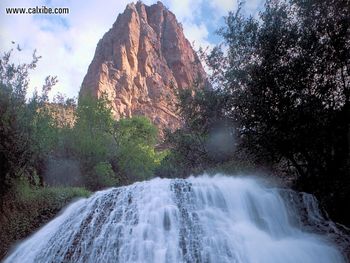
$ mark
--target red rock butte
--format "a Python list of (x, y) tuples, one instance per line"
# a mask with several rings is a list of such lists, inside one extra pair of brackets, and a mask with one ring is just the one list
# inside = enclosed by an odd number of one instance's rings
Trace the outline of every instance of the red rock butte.
[(206, 74), (197, 55), (191, 46), (190, 42), (185, 38), (181, 24), (177, 22), (175, 15), (171, 12), (160, 2), (149, 7), (140, 2), (128, 4), (124, 12), (120, 14), (110, 30), (105, 34), (98, 44), (92, 61), (84, 78), (80, 92), (80, 97), (88, 94), (98, 97), (105, 92), (112, 104), (113, 113), (116, 119), (138, 115), (146, 116), (159, 128), (161, 137), (165, 129), (176, 130), (182, 123), (178, 113), (176, 91), (192, 87), (195, 81), (203, 84), (206, 80)]

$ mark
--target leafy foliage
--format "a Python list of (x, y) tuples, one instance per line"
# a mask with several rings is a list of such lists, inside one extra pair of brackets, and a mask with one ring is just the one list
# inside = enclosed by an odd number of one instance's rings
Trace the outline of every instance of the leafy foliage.
[(3, 196), (3, 200), (6, 205), (1, 208), (0, 219), (0, 258), (4, 257), (8, 249), (17, 241), (26, 237), (43, 224), (47, 222), (51, 219), (69, 202), (75, 198), (88, 197), (91, 193), (83, 188), (73, 187), (41, 187), (30, 185), (27, 180), (22, 179), (18, 179), (12, 188)]
[(136, 116), (129, 119), (122, 119), (117, 123), (115, 135), (118, 147), (118, 152), (117, 156), (118, 164), (121, 173), (133, 180), (142, 180), (147, 179), (154, 175), (154, 171), (160, 163), (163, 156), (155, 151), (155, 145), (157, 138), (157, 129), (146, 117), (140, 116)]
[(110, 163), (108, 162), (100, 162), (94, 166), (94, 178), (91, 179), (91, 181), (96, 182), (98, 183), (97, 188), (100, 188), (108, 186), (113, 186), (117, 185), (118, 181), (118, 179), (115, 174)]
[(156, 173), (162, 176), (185, 176), (191, 173), (198, 173), (218, 163), (222, 163), (232, 158), (235, 148), (235, 136), (233, 123), (226, 117), (222, 105), (225, 104), (226, 98), (220, 90), (215, 90), (210, 87), (206, 87), (202, 89), (198, 87), (194, 87), (191, 89), (184, 89), (178, 93), (180, 113), (185, 122), (184, 127), (172, 133), (167, 134), (166, 142), (171, 148), (171, 153), (163, 160), (161, 169)]
[(157, 139), (157, 134), (158, 132), (156, 127), (151, 123), (149, 119), (143, 116), (136, 116), (132, 118), (121, 119), (116, 125), (116, 132), (115, 136), (117, 139), (119, 145), (126, 144), (132, 142), (137, 144), (154, 145)]
[(300, 0), (282, 1), (266, 1), (265, 9), (260, 15), (260, 20), (243, 16), (240, 7), (238, 11), (229, 15), (226, 19), (226, 26), (220, 32), (224, 38), (228, 49), (227, 54), (216, 47), (206, 60), (213, 70), (213, 79), (220, 95), (225, 97), (222, 107), (226, 117), (235, 123), (240, 140), (239, 148), (247, 150), (254, 159), (255, 163), (272, 167), (282, 163), (292, 170), (296, 170), (298, 177), (295, 185), (300, 189), (316, 194), (334, 218), (342, 222), (350, 223), (350, 218), (342, 212), (350, 195), (350, 152), (350, 70), (350, 37), (349, 8), (350, 4), (349, 0), (305, 1)]
[(86, 177), (85, 180), (88, 187), (93, 190), (114, 185), (117, 181), (116, 175), (113, 176), (111, 172), (111, 165), (110, 163), (116, 155), (116, 143), (113, 136), (113, 132), (114, 122), (111, 110), (108, 106), (107, 99), (103, 96), (98, 99), (86, 96), (81, 98), (76, 112), (76, 122), (71, 132), (74, 142), (72, 146), (73, 155), (78, 159), (81, 165), (82, 174)]
[(24, 63), (17, 66), (10, 62), (12, 50), (3, 55), (0, 59), (0, 162), (0, 196), (11, 186), (11, 180), (27, 174), (30, 169), (48, 150), (51, 145), (48, 141), (51, 133), (51, 125), (47, 120), (47, 116), (45, 112), (39, 110), (47, 101), (47, 93), (57, 81), (56, 77), (47, 77), (42, 89), (42, 96), (34, 95), (28, 104), (26, 102), (26, 97), (29, 80), (29, 72), (35, 68), (39, 58), (34, 51), (32, 62), (28, 64)]
[[(258, 19), (242, 15), (242, 3), (237, 12), (230, 13), (226, 20), (226, 26), (218, 32), (225, 38), (224, 49), (219, 46), (203, 58), (213, 72), (210, 77), (213, 89), (195, 90), (180, 95), (180, 108), (186, 124), (185, 128), (168, 135), (168, 141), (172, 147), (172, 153), (164, 160), (171, 159), (186, 171), (207, 170), (213, 167), (242, 164), (271, 169), (277, 174), (286, 173), (288, 177), (296, 177), (295, 185), (298, 189), (316, 194), (333, 218), (343, 223), (350, 224), (350, 219), (344, 209), (350, 197), (350, 55), (350, 2), (346, 0), (309, 1), (297, 0), (268, 0)], [(235, 139), (222, 144), (232, 151), (225, 151), (228, 155), (222, 155), (216, 151), (211, 152), (211, 148), (221, 149), (219, 137), (211, 135), (217, 119), (223, 123), (224, 130), (228, 129)], [(174, 168), (168, 163), (164, 167), (170, 171)], [(212, 142), (213, 148), (208, 147), (208, 142)]]

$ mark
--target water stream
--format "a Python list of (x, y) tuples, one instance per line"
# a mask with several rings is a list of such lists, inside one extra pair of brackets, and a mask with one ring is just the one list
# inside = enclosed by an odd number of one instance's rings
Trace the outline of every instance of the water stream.
[(332, 243), (329, 233), (337, 231), (335, 225), (323, 218), (318, 208), (316, 200), (310, 195), (276, 188), (249, 177), (202, 176), (185, 179), (163, 179), (157, 178), (127, 186), (100, 191), (89, 198), (79, 200), (70, 205), (57, 217), (29, 238), (18, 245), (5, 260), (6, 263), (18, 262), (22, 263), (73, 262), (89, 263), (106, 262), (163, 262), (248, 263), (342, 263), (346, 261), (338, 247)]

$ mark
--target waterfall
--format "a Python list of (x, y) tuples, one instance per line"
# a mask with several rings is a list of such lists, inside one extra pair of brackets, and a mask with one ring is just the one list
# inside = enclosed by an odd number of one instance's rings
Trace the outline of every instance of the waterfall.
[(244, 263), (342, 263), (346, 261), (339, 247), (332, 243), (331, 233), (337, 232), (335, 224), (324, 219), (313, 196), (273, 187), (254, 177), (230, 177), (218, 175), (213, 177), (206, 176), (183, 179), (164, 179), (156, 178), (149, 181), (133, 183), (133, 185), (109, 189), (97, 192), (89, 198), (76, 201), (69, 206), (57, 217), (32, 236), (20, 243), (5, 260), (6, 263), (47, 262), (163, 262)]

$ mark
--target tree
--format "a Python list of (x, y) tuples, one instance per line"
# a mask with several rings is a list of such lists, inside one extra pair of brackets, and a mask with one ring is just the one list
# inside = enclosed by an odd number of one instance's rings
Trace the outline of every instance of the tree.
[(210, 86), (200, 87), (195, 85), (193, 88), (181, 90), (178, 95), (179, 103), (178, 107), (181, 116), (184, 121), (184, 126), (174, 132), (168, 132), (166, 136), (166, 144), (170, 146), (171, 150), (170, 154), (163, 160), (161, 169), (157, 172), (161, 176), (185, 176), (194, 173), (202, 172), (206, 169), (225, 162), (232, 158), (236, 146), (235, 139), (234, 126), (233, 122), (226, 117), (223, 106), (226, 102), (226, 96), (218, 89), (214, 89)]
[(44, 127), (48, 127), (50, 120), (44, 117), (44, 113), (38, 110), (47, 100), (47, 94), (57, 81), (56, 77), (47, 77), (40, 96), (36, 93), (27, 104), (26, 98), (29, 81), (29, 75), (30, 71), (36, 68), (39, 58), (34, 50), (32, 62), (16, 65), (10, 62), (13, 49), (8, 52), (4, 53), (0, 60), (0, 157), (0, 194), (4, 194), (12, 184), (15, 179), (22, 176), (31, 177), (34, 167), (41, 155), (40, 153), (43, 148), (42, 140), (44, 136), (38, 136), (38, 132), (42, 135), (47, 135), (43, 131), (48, 131)]
[[(345, 205), (350, 196), (349, 152), (350, 126), (350, 55), (348, 51), (350, 47), (350, 2), (346, 0), (308, 1), (299, 0), (283, 1), (266, 1), (265, 9), (260, 15), (260, 20), (241, 15), (241, 8), (235, 13), (230, 13), (226, 20), (227, 26), (220, 31), (228, 46), (228, 54), (217, 52), (211, 60), (216, 66), (215, 71), (222, 80), (222, 89), (227, 98), (224, 108), (229, 117), (238, 124), (238, 130), (244, 146), (252, 152), (261, 163), (277, 163), (281, 160), (285, 160), (298, 171), (297, 188), (314, 193), (335, 219), (350, 224), (350, 218), (342, 212)], [(227, 62), (221, 69), (216, 65), (221, 61)]]
[(122, 119), (117, 123), (116, 128), (115, 136), (117, 143), (118, 151), (117, 155), (118, 165), (121, 173), (129, 178), (129, 180), (140, 180), (148, 179), (154, 175), (155, 168), (159, 165), (163, 155), (155, 151), (155, 146), (157, 139), (157, 129), (146, 117), (140, 116), (136, 116), (131, 118)]
[(106, 98), (104, 96), (98, 99), (86, 95), (85, 97), (81, 98), (76, 112), (76, 122), (74, 127), (75, 147), (76, 152), (89, 162), (94, 162), (96, 158), (99, 160), (107, 157), (110, 153), (110, 149), (114, 143), (113, 140), (113, 129), (114, 121), (111, 109)]
[(113, 171), (111, 164), (116, 156), (116, 152), (117, 146), (113, 136), (114, 130), (114, 121), (108, 101), (104, 94), (101, 98), (94, 98), (90, 96), (85, 96), (80, 98), (76, 113), (76, 122), (71, 134), (73, 140), (72, 143), (72, 149), (70, 150), (75, 158), (79, 160), (82, 172), (85, 179), (85, 183), (91, 190), (96, 190), (102, 187), (112, 186), (116, 184), (117, 180), (116, 175)]

